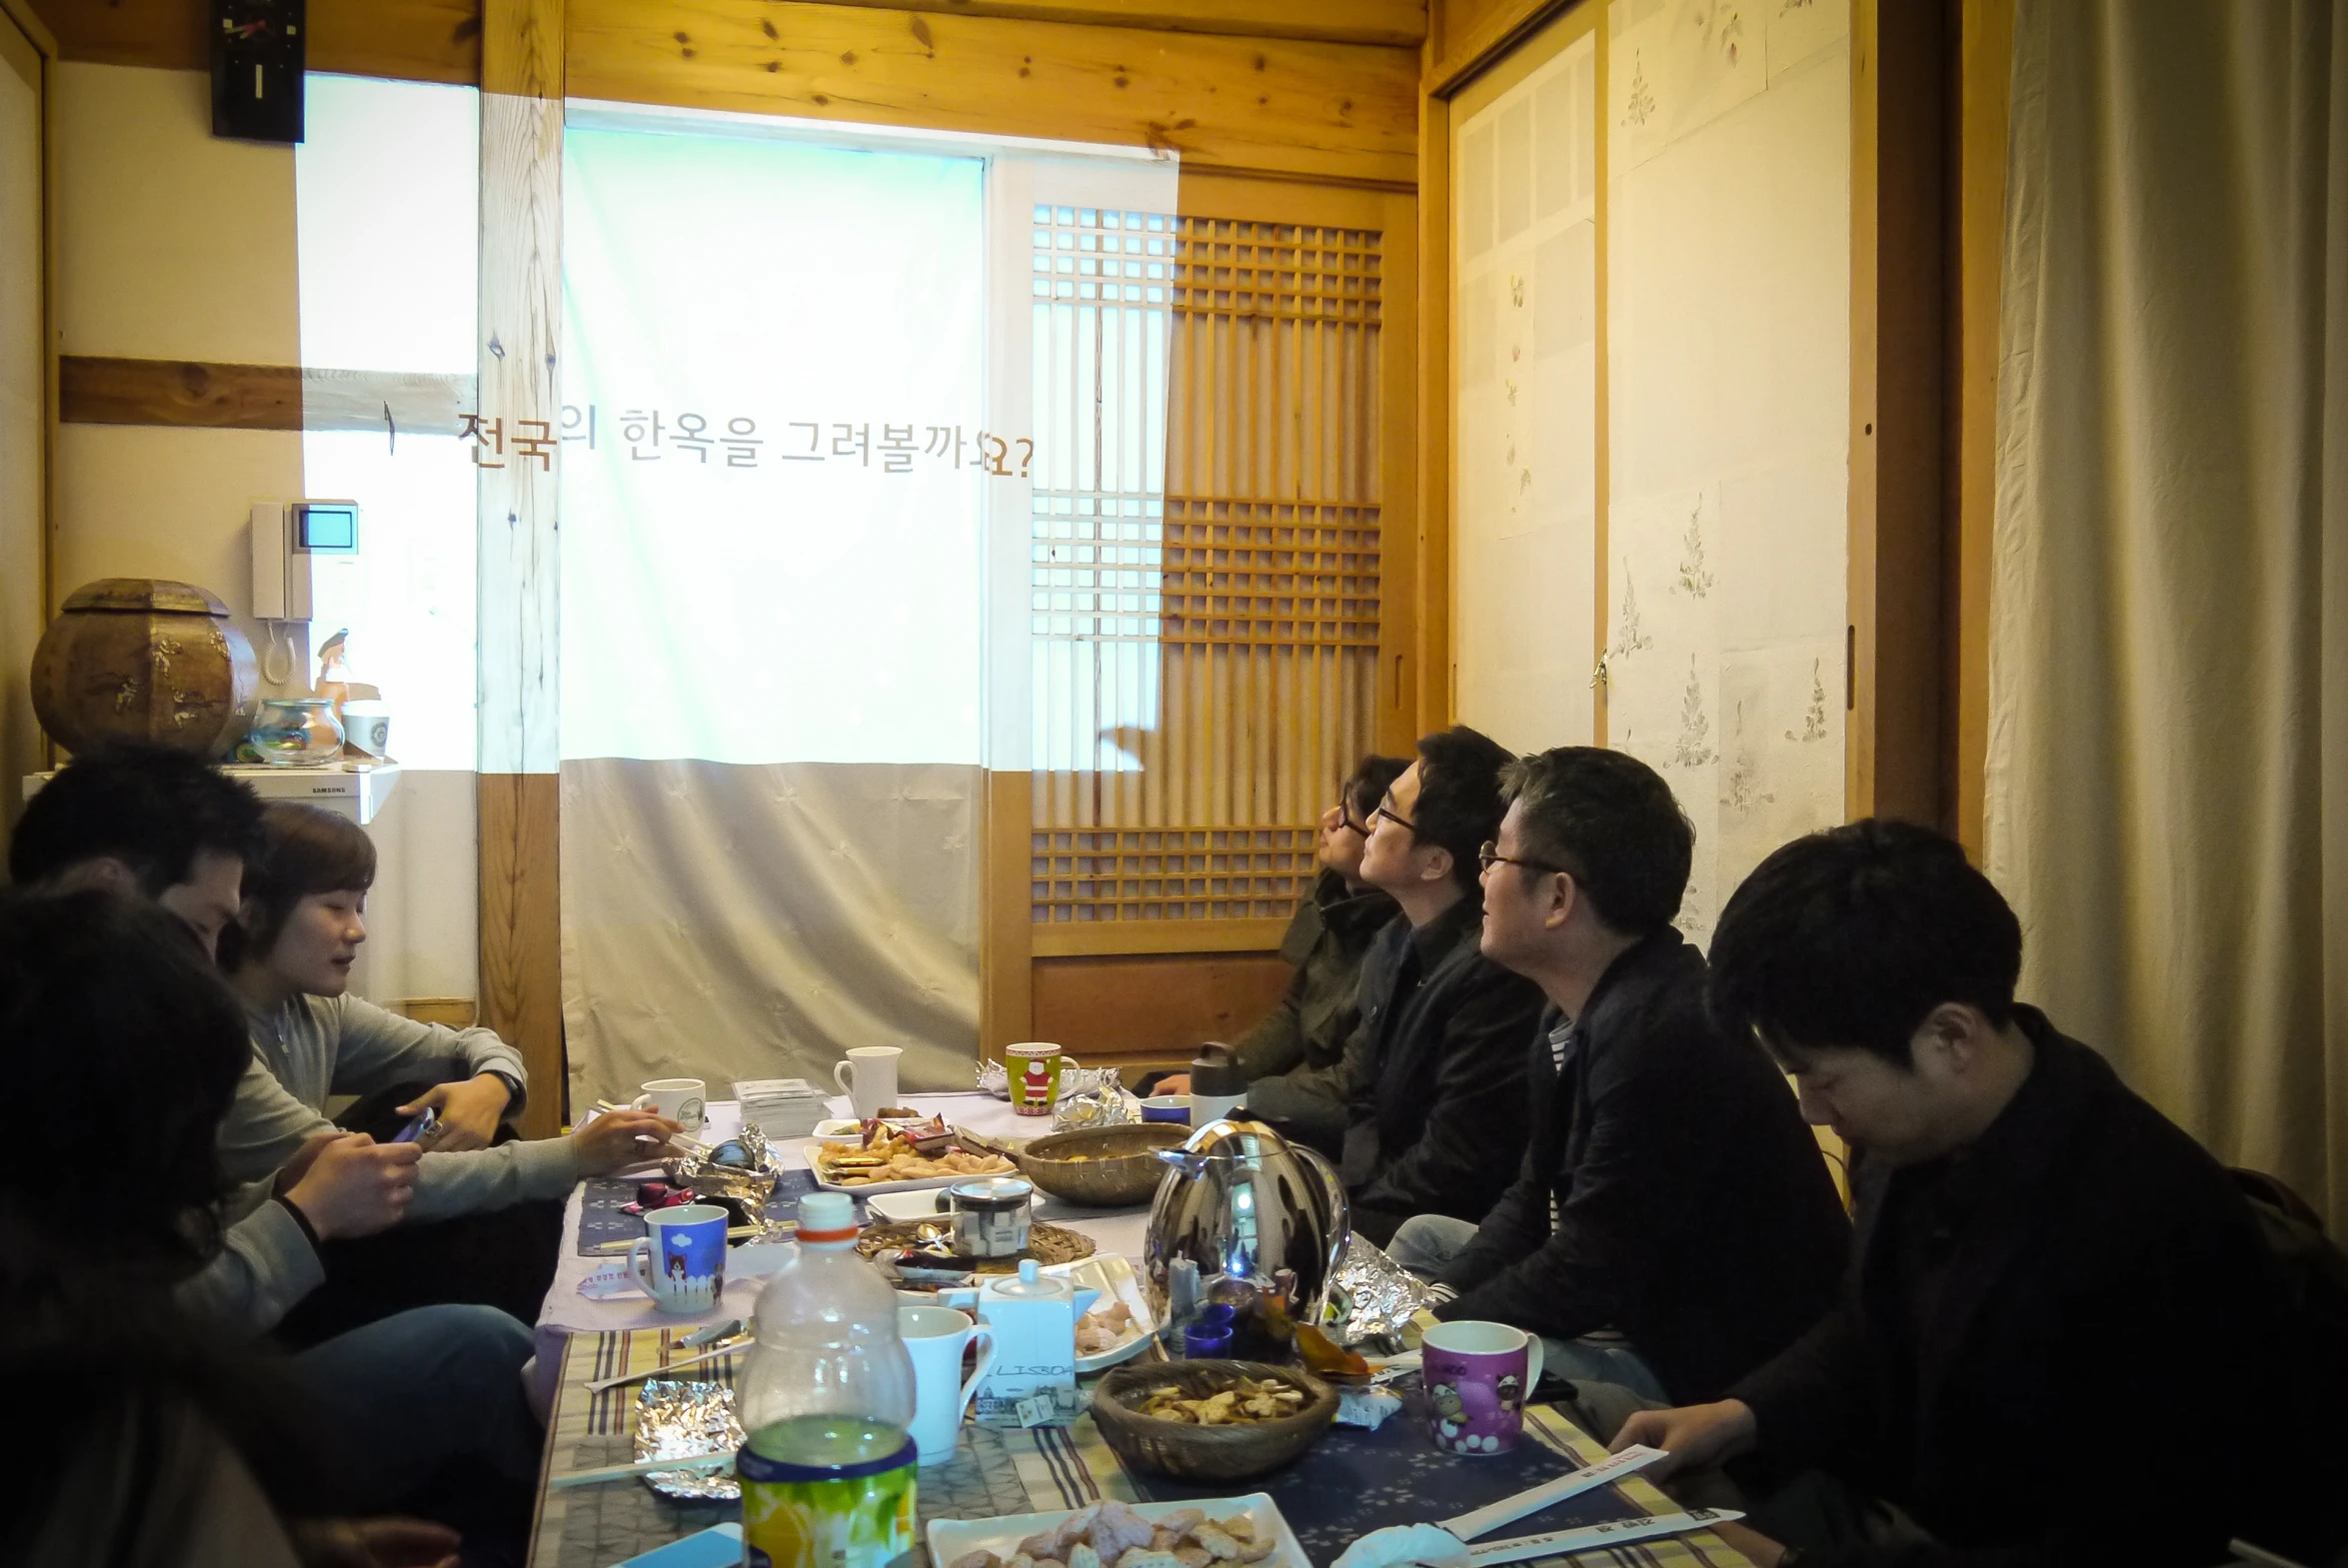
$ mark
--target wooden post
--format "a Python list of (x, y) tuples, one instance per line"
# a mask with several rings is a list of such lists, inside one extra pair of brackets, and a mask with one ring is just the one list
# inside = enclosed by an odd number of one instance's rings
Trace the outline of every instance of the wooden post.
[(1936, 825), (1942, 822), (1944, 443), (1944, 120), (1946, 48), (1941, 8), (1859, 0), (1852, 8), (1851, 327), (1846, 809), (1849, 816), (1883, 815)]
[(561, 315), (560, 210), (564, 75), (564, 0), (485, 0), (480, 145), (479, 410), (484, 429), (500, 431), (507, 450), (479, 446), (478, 494), (480, 942), (482, 1020), (521, 1050), (532, 1080), (524, 1133), (550, 1136), (565, 1120), (566, 1066), (563, 1044), (558, 860), (559, 573), (555, 444), (542, 459), (514, 449), (516, 438), (559, 436), (558, 353)]
[(1955, 351), (1957, 386), (1952, 399), (1957, 420), (1953, 590), (1954, 650), (1952, 751), (1948, 788), (1952, 830), (1978, 863), (1984, 856), (1985, 768), (1988, 725), (1989, 596), (1996, 481), (1995, 435), (2007, 134), (2012, 64), (2014, 0), (1960, 0), (1957, 97)]
[[(1398, 738), (1395, 755), (1409, 756), (1408, 741), (1450, 724), (1453, 710), (1453, 649), (1451, 636), (1453, 484), (1451, 438), (1455, 408), (1451, 380), (1452, 337), (1450, 120), (1448, 100), (1426, 90), (1420, 97), (1417, 278), (1419, 379), (1417, 401), (1417, 510), (1415, 540), (1388, 537), (1387, 551), (1410, 550), (1415, 571), (1409, 585), (1414, 654), (1403, 674), (1414, 678), (1407, 705), (1412, 711), (1408, 729)], [(1431, 74), (1440, 36), (1439, 11), (1431, 10), (1426, 67)]]
[(1004, 1045), (1033, 1038), (1033, 1003), (1031, 870), (1034, 808), (1032, 774), (984, 771), (981, 929), (981, 1055), (1000, 1059)]

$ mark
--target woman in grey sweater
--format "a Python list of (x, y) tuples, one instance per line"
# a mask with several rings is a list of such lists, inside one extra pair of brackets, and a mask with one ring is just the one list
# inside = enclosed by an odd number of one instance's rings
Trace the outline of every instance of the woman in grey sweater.
[(221, 960), (247, 1009), (256, 1057), (222, 1130), (222, 1155), (233, 1176), (283, 1184), (337, 1140), (363, 1136), (337, 1128), (324, 1115), (329, 1095), (394, 1096), (401, 1118), (435, 1109), (441, 1129), (426, 1139), (404, 1225), (380, 1235), (326, 1245), (328, 1289), (309, 1296), (279, 1330), (304, 1343), (407, 1306), (454, 1300), (498, 1305), (531, 1322), (552, 1276), (560, 1202), (580, 1179), (649, 1159), (680, 1127), (647, 1111), (600, 1116), (565, 1138), (496, 1141), (502, 1120), (521, 1107), (528, 1077), (519, 1053), (488, 1028), (457, 1030), (409, 1019), (347, 993), (351, 967), (367, 934), (362, 911), (376, 869), (373, 841), (355, 822), (314, 806), (280, 802), (264, 810), (261, 851), (246, 867), (242, 912), (221, 940)]

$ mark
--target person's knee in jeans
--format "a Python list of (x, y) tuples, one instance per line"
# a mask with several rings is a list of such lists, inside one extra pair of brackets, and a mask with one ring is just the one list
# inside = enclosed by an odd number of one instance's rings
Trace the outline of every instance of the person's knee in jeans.
[(1414, 1275), (1426, 1279), (1437, 1279), (1473, 1238), (1478, 1228), (1474, 1223), (1448, 1216), (1421, 1214), (1403, 1221), (1386, 1247), (1393, 1261)]
[(470, 1305), (441, 1305), (411, 1309), (334, 1337), (292, 1358), (294, 1377), (329, 1421), (345, 1452), (363, 1456), (355, 1483), (373, 1500), (397, 1497), (450, 1464), (478, 1466), (507, 1479), (527, 1481), (535, 1474), (541, 1435), (525, 1399), (520, 1372), (534, 1351), (531, 1329), (499, 1309)]

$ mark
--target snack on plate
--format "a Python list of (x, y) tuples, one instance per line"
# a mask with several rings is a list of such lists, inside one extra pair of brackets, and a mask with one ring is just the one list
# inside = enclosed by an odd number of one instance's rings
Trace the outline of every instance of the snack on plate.
[(1014, 1172), (1016, 1165), (1000, 1155), (971, 1153), (952, 1144), (950, 1131), (941, 1121), (898, 1130), (877, 1120), (866, 1124), (862, 1142), (826, 1141), (821, 1144), (813, 1161), (820, 1176), (837, 1185), (848, 1186)]
[(1079, 1320), (1076, 1330), (1076, 1347), (1079, 1354), (1085, 1356), (1102, 1354), (1130, 1340), (1139, 1331), (1131, 1308), (1122, 1301), (1089, 1311)]
[(1278, 1544), (1266, 1534), (1259, 1535), (1252, 1520), (1243, 1513), (1212, 1522), (1198, 1507), (1176, 1509), (1154, 1523), (1125, 1503), (1110, 1500), (1078, 1511), (1053, 1528), (1024, 1538), (1008, 1560), (991, 1551), (974, 1551), (955, 1560), (948, 1568), (1209, 1568), (1214, 1563), (1255, 1564), (1273, 1556)]
[(1277, 1419), (1302, 1412), (1308, 1398), (1303, 1391), (1281, 1381), (1240, 1376), (1230, 1386), (1203, 1398), (1187, 1396), (1179, 1386), (1166, 1385), (1153, 1389), (1139, 1408), (1139, 1413), (1176, 1422), (1206, 1426), (1234, 1424)]

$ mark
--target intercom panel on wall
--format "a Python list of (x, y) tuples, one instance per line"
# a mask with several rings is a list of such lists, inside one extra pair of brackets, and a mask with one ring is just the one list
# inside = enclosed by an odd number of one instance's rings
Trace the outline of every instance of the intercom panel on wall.
[(250, 538), (253, 572), (253, 617), (263, 621), (309, 621), (314, 615), (314, 565), (319, 558), (355, 558), (359, 551), (359, 508), (355, 502), (315, 500), (290, 503), (256, 502), (250, 510)]

